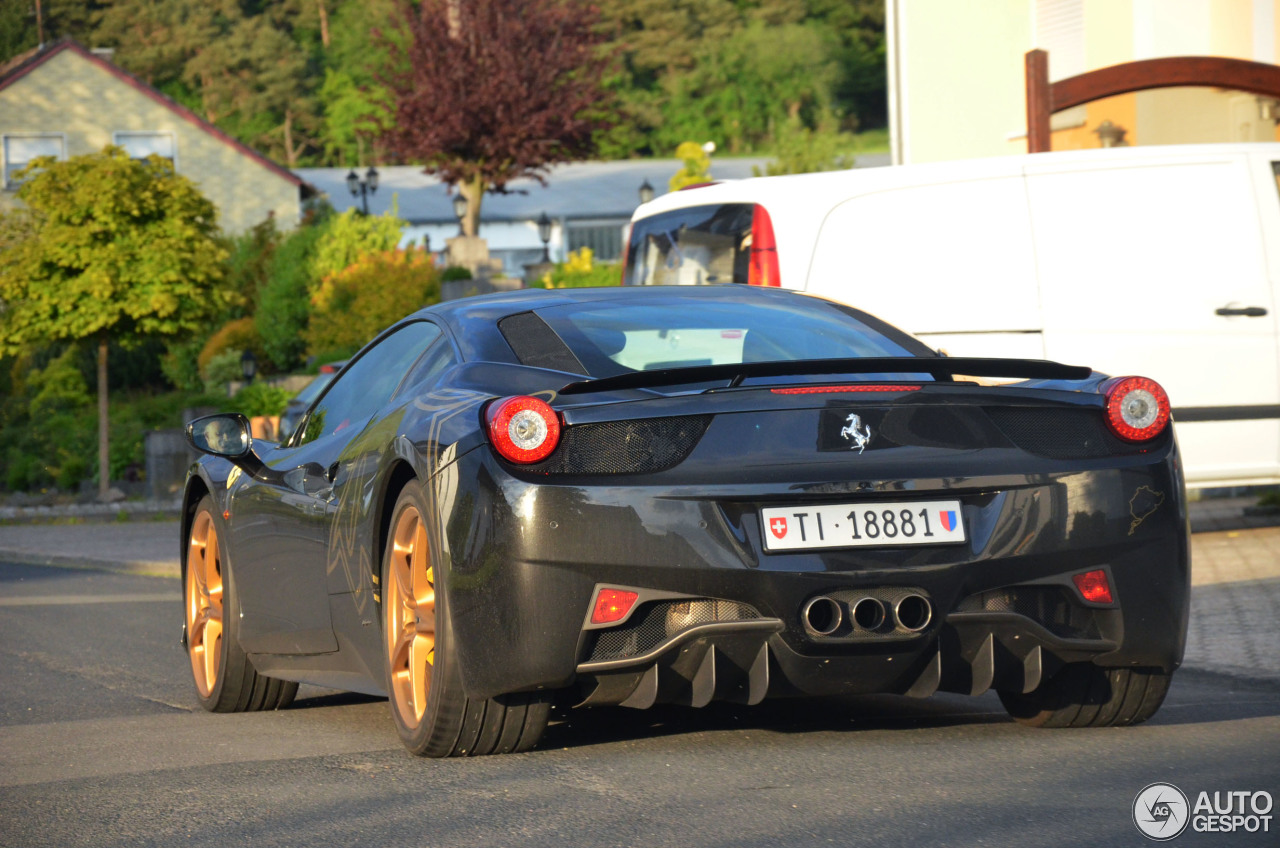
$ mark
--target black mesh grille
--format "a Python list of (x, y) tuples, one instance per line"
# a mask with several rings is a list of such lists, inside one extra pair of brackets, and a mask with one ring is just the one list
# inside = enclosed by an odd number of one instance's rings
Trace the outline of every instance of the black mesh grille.
[(596, 632), (596, 640), (590, 652), (589, 662), (613, 661), (642, 655), (683, 631), (704, 624), (755, 620), (761, 617), (755, 609), (748, 605), (732, 601), (708, 599), (657, 602), (650, 605), (624, 626), (616, 629)]
[(1054, 586), (1023, 586), (1002, 589), (969, 596), (956, 608), (956, 612), (984, 612), (1013, 613), (1036, 621), (1052, 633), (1065, 638), (1099, 638), (1099, 630), (1092, 611), (1076, 602), (1062, 588)]
[(652, 473), (671, 468), (686, 458), (701, 438), (712, 417), (707, 415), (700, 415), (573, 425), (565, 429), (560, 446), (552, 457), (541, 463), (529, 466), (528, 470), (541, 473), (594, 475)]
[(1151, 443), (1139, 444), (1129, 443), (1119, 439), (1107, 429), (1101, 410), (1090, 409), (1034, 408), (1001, 407), (987, 409), (992, 420), (1007, 437), (1023, 450), (1043, 457), (1055, 459), (1084, 459), (1141, 453), (1151, 449)]

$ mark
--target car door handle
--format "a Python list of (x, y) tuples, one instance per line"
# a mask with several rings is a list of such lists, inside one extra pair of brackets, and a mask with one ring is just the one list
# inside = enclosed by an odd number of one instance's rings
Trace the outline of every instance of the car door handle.
[(1222, 316), (1265, 317), (1268, 313), (1267, 309), (1262, 307), (1253, 306), (1236, 308), (1230, 307), (1222, 307), (1216, 310), (1214, 314)]

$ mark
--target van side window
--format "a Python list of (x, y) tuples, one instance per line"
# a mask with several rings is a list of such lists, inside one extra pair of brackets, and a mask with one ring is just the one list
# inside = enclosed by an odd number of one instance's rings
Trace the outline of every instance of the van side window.
[(624, 285), (694, 285), (748, 282), (754, 203), (695, 206), (660, 214), (634, 222), (628, 248)]

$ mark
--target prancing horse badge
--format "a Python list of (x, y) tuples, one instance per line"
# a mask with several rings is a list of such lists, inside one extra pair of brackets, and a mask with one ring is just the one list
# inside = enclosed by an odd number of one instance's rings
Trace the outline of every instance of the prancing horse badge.
[(849, 414), (845, 425), (841, 431), (841, 436), (851, 441), (850, 449), (857, 448), (860, 455), (871, 439), (871, 431), (869, 426), (862, 423), (860, 417), (856, 414)]

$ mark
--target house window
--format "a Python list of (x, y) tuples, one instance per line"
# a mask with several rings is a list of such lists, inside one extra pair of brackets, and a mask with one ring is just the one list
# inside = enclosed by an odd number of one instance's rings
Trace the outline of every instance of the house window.
[(176, 165), (175, 149), (176, 145), (173, 133), (164, 132), (119, 131), (113, 134), (114, 143), (124, 149), (131, 159), (145, 159), (151, 155), (156, 155)]
[(35, 159), (44, 156), (54, 156), (61, 160), (65, 158), (65, 137), (59, 133), (6, 134), (3, 139), (4, 171), (4, 188), (10, 190), (16, 190), (21, 182), (14, 179), (13, 174)]
[(608, 262), (620, 260), (622, 252), (622, 235), (625, 221), (605, 224), (569, 224), (567, 229), (568, 249), (572, 252), (584, 247), (590, 248), (595, 260)]

